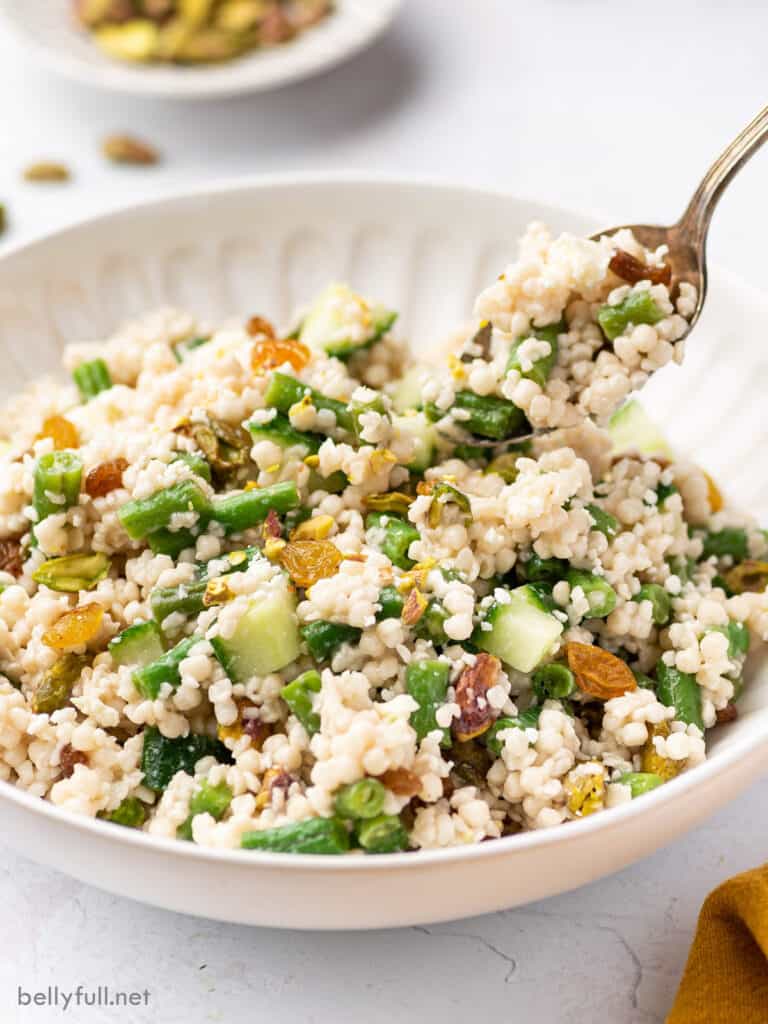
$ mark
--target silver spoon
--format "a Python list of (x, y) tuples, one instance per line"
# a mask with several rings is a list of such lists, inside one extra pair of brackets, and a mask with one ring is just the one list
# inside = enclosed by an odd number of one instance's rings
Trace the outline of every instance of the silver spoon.
[[(646, 225), (622, 225), (603, 230), (590, 237), (595, 241), (628, 229), (645, 248), (653, 251), (664, 244), (668, 249), (666, 261), (671, 269), (672, 283), (688, 282), (696, 288), (697, 304), (688, 324), (687, 335), (700, 317), (707, 291), (706, 241), (712, 216), (722, 193), (736, 174), (768, 138), (768, 107), (766, 105), (718, 157), (711, 166), (700, 183), (681, 218), (670, 227)], [(468, 442), (478, 447), (501, 448), (526, 441), (549, 431), (538, 431), (501, 441), (493, 441), (473, 438)]]
[(668, 248), (667, 261), (671, 267), (673, 283), (688, 282), (697, 289), (697, 304), (686, 333), (690, 332), (701, 314), (707, 290), (706, 242), (712, 215), (723, 192), (735, 175), (763, 144), (768, 137), (768, 107), (766, 105), (718, 157), (711, 166), (700, 183), (681, 218), (670, 227), (643, 225), (625, 225), (601, 231), (592, 236), (593, 240), (613, 235), (620, 230), (628, 228), (643, 246), (651, 251), (665, 244)]

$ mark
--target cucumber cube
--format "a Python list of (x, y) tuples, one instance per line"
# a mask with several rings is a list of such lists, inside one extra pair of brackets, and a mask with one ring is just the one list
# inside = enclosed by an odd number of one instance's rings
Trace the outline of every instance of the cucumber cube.
[(563, 624), (543, 607), (539, 598), (526, 585), (508, 592), (509, 602), (495, 602), (473, 635), (473, 643), (481, 649), (500, 658), (504, 662), (520, 672), (529, 673), (545, 660), (563, 631)]
[(238, 623), (232, 636), (226, 639), (217, 636), (211, 640), (216, 656), (233, 682), (244, 683), (254, 676), (264, 676), (282, 669), (300, 656), (300, 639), (294, 597), (285, 591), (259, 599), (254, 599)]

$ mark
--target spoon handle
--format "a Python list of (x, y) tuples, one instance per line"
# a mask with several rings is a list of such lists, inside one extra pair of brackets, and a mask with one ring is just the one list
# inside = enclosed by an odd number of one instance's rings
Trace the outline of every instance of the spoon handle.
[(695, 250), (702, 251), (713, 212), (718, 201), (724, 190), (738, 171), (762, 145), (768, 137), (768, 106), (765, 106), (714, 162), (700, 183), (678, 225), (681, 233)]

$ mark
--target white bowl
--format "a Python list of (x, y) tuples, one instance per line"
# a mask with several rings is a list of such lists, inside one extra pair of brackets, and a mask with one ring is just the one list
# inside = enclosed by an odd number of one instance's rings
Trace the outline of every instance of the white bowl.
[(212, 98), (275, 88), (326, 70), (365, 48), (389, 26), (403, 0), (338, 0), (333, 14), (286, 45), (249, 54), (237, 60), (223, 64), (189, 67), (166, 65), (133, 65), (109, 59), (77, 25), (73, 17), (71, 0), (0, 0), (0, 16), (25, 46), (54, 70), (87, 85), (129, 93), (178, 99)]
[[(342, 278), (402, 311), (401, 329), (417, 346), (431, 346), (470, 311), (472, 295), (513, 257), (515, 239), (531, 219), (545, 219), (555, 228), (586, 232), (598, 227), (594, 219), (489, 192), (442, 185), (354, 179), (272, 178), (182, 195), (100, 217), (11, 252), (0, 259), (0, 352), (4, 368), (0, 391), (15, 391), (36, 375), (55, 369), (64, 339), (94, 340), (126, 318), (163, 303), (183, 304), (206, 316), (261, 313), (280, 319), (329, 279)], [(623, 867), (685, 832), (745, 788), (768, 764), (768, 666), (757, 658), (738, 721), (711, 737), (707, 762), (629, 805), (560, 827), (450, 850), (375, 857), (328, 858), (203, 849), (188, 843), (166, 841), (69, 814), (0, 782), (4, 835), (20, 852), (107, 890), (179, 911), (241, 923), (302, 928), (364, 928), (423, 923), (498, 910), (573, 888)], [(766, 423), (762, 415), (767, 365), (760, 346), (768, 328), (768, 304), (761, 296), (723, 273), (713, 272), (707, 308), (684, 369), (667, 369), (649, 387), (647, 405), (678, 440), (742, 502), (761, 512), (766, 509)]]

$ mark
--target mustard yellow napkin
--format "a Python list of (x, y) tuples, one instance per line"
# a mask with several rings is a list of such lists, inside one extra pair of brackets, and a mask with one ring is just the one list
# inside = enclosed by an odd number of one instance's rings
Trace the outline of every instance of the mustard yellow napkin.
[(701, 912), (694, 941), (676, 999), (666, 1024), (768, 1024), (768, 863), (760, 868), (737, 876), (717, 888), (706, 900)]

